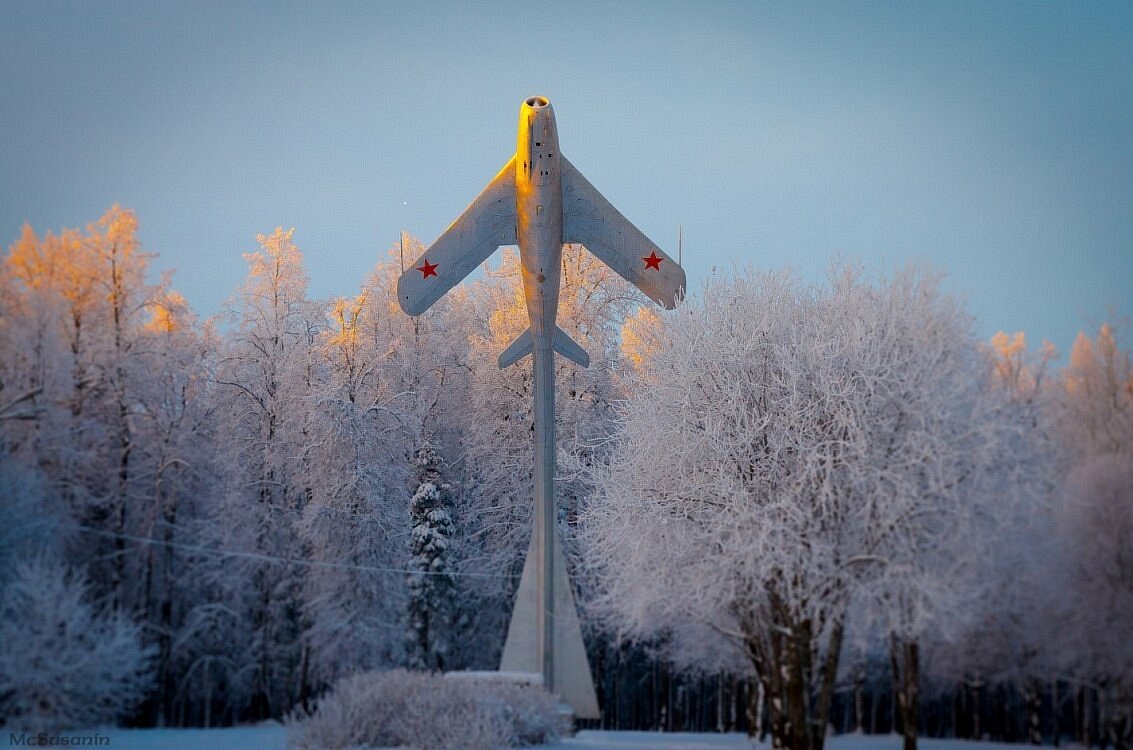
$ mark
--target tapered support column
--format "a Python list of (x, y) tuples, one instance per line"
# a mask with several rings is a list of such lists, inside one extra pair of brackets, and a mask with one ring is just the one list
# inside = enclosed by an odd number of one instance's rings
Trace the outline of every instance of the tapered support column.
[(535, 545), (538, 650), (541, 655), (544, 684), (549, 691), (555, 692), (554, 635), (554, 547), (556, 543), (555, 524), (556, 520), (554, 482), (555, 466), (554, 365), (552, 349), (538, 346), (533, 349), (534, 421), (535, 440), (534, 461), (534, 519), (533, 530)]

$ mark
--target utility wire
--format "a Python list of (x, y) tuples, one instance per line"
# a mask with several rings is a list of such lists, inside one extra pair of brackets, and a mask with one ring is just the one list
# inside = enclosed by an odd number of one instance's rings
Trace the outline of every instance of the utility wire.
[(223, 557), (248, 559), (262, 561), (305, 566), (381, 573), (425, 575), (446, 575), (456, 577), (483, 578), (518, 578), (519, 576), (510, 574), (431, 571), (426, 571), (323, 561), (300, 558), (283, 557), (253, 552), (225, 550), (152, 538), (112, 532), (83, 525), (76, 527), (81, 531), (104, 537), (133, 541), (139, 543), (168, 547), (185, 551), (198, 552)]

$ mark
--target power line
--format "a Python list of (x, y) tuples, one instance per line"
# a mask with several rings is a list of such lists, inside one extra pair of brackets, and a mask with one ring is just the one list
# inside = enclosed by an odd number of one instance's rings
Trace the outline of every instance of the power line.
[(226, 550), (127, 534), (121, 534), (91, 527), (80, 525), (76, 527), (81, 531), (104, 537), (132, 541), (139, 543), (168, 547), (185, 551), (198, 552), (223, 557), (236, 558), (305, 566), (382, 573), (426, 575), (447, 575), (455, 577), (484, 578), (516, 578), (520, 576), (509, 574), (431, 571), (425, 571), (314, 560), (302, 558), (283, 557), (254, 552)]

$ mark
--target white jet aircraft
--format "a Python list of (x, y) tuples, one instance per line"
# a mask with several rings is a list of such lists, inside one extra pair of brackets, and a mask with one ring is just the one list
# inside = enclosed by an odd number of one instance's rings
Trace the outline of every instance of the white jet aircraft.
[(421, 314), (502, 245), (518, 244), (530, 327), (498, 357), (501, 369), (533, 354), (535, 417), (535, 499), (534, 528), (501, 663), (501, 670), (542, 674), (543, 684), (570, 705), (579, 718), (600, 718), (597, 701), (566, 570), (555, 532), (554, 487), (555, 438), (553, 350), (585, 368), (590, 363), (587, 353), (556, 324), (563, 244), (579, 243), (660, 305), (672, 309), (683, 295), (686, 279), (683, 269), (611, 205), (561, 153), (553, 109), (546, 97), (529, 97), (520, 108), (516, 152), (465, 211), (445, 231), (398, 281), (398, 296), (402, 309), (409, 315)]

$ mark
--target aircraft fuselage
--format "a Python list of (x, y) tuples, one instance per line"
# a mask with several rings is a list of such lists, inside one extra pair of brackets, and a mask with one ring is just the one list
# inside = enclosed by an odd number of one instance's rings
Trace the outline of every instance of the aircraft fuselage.
[(534, 347), (546, 351), (551, 349), (555, 330), (560, 283), (563, 236), (562, 177), (557, 130), (553, 109), (548, 100), (542, 97), (531, 97), (522, 104), (519, 117), (515, 165), (516, 211), (516, 232), (520, 253), (522, 278)]

